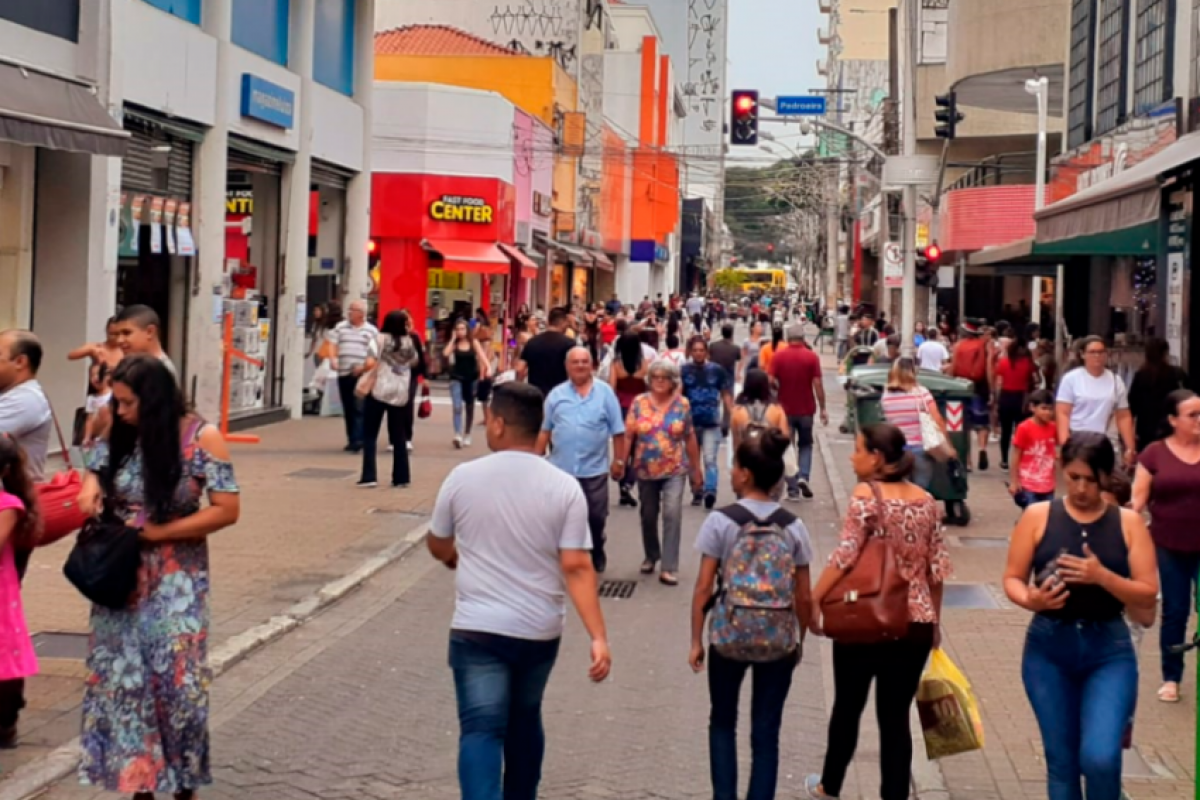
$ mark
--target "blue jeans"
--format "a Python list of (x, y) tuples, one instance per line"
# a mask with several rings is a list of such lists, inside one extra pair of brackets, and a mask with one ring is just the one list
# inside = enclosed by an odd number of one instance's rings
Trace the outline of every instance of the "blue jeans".
[(534, 641), (495, 635), (451, 631), (448, 660), (454, 675), (460, 730), (458, 770), (462, 800), (536, 800), (545, 745), (541, 714), (543, 694), (558, 653), (560, 640)]
[(712, 427), (710, 428), (695, 428), (703, 462), (704, 480), (704, 493), (716, 495), (719, 481), (719, 450), (723, 437), (721, 427)]
[(798, 455), (798, 473), (794, 476), (786, 476), (789, 493), (794, 495), (799, 491), (798, 486), (799, 481), (808, 481), (811, 474), (813, 455), (813, 434), (814, 420), (813, 416), (788, 416), (788, 423)]
[(1184, 675), (1185, 658), (1183, 653), (1175, 654), (1170, 652), (1170, 647), (1184, 643), (1200, 564), (1200, 553), (1178, 551), (1156, 546), (1162, 601), (1160, 640), (1163, 682), (1181, 682)]
[(752, 757), (750, 782), (746, 800), (774, 800), (776, 792), (779, 757), (779, 736), (785, 704), (799, 658), (796, 654), (777, 661), (754, 664), (727, 659), (710, 647), (708, 655), (708, 680), (711, 708), (709, 731), (710, 767), (714, 800), (739, 800), (736, 732), (740, 691), (747, 669), (752, 673), (751, 739)]
[(905, 448), (915, 457), (914, 465), (911, 482), (928, 491), (933, 484), (935, 466), (932, 457), (924, 453), (923, 447), (916, 445), (910, 445)]
[(1122, 740), (1135, 708), (1138, 666), (1128, 627), (1121, 617), (1101, 622), (1060, 621), (1039, 615), (1033, 618), (1027, 633), (1022, 666), (1022, 679), (1040, 728), (1047, 763), (1049, 800), (1083, 800), (1081, 777), (1087, 784), (1086, 800), (1119, 800), (1121, 794)]
[(466, 417), (465, 435), (469, 436), (473, 423), (475, 404), (477, 395), (478, 381), (465, 382), (451, 379), (450, 384), (450, 390), (453, 407), (453, 424), (456, 435), (464, 435), (463, 416), (465, 409)]
[(343, 416), (348, 446), (356, 450), (363, 446), (363, 422), (362, 413), (363, 401), (356, 396), (355, 391), (359, 377), (354, 375), (346, 375), (337, 377), (337, 384), (343, 411)]

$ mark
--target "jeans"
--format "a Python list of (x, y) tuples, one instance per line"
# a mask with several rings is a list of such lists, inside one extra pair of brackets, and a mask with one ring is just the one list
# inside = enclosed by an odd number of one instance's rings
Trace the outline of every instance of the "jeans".
[[(410, 385), (409, 400), (408, 404), (402, 407), (400, 415), (401, 419), (401, 429), (404, 443), (411, 443), (413, 439), (415, 419), (416, 413), (418, 389), (418, 382), (414, 377)], [(398, 446), (399, 442), (394, 441), (389, 442), (394, 446)]]
[(798, 473), (794, 476), (786, 476), (788, 493), (794, 495), (799, 491), (798, 484), (801, 480), (806, 482), (810, 479), (813, 456), (813, 436), (814, 418), (810, 415), (803, 416), (788, 416), (788, 423), (798, 455)]
[(928, 491), (932, 485), (935, 467), (932, 457), (926, 454), (921, 446), (910, 445), (906, 448), (914, 457), (914, 465), (911, 482)]
[(1024, 509), (1033, 504), (1040, 502), (1052, 501), (1055, 496), (1053, 491), (1044, 493), (1025, 490), (1021, 490), (1018, 494), (1014, 496), (1014, 501), (1019, 508)]
[(704, 493), (716, 496), (719, 480), (719, 451), (723, 437), (721, 427), (696, 428), (696, 433), (702, 457), (704, 474)]
[(1160, 638), (1162, 674), (1164, 682), (1181, 682), (1184, 675), (1185, 656), (1181, 653), (1170, 653), (1170, 647), (1184, 643), (1200, 564), (1200, 553), (1179, 551), (1156, 546), (1162, 601)]
[(591, 554), (594, 567), (598, 569), (605, 564), (606, 523), (609, 512), (609, 476), (605, 474), (592, 477), (582, 477), (577, 479), (584, 494), (588, 509), (588, 524), (592, 542)]
[[(644, 550), (646, 560), (656, 562), (661, 561), (662, 572), (678, 572), (682, 517), (682, 506), (686, 476), (678, 475), (666, 479), (654, 480), (639, 480), (640, 517)], [(663, 536), (660, 544), (658, 528), (660, 509), (662, 518)]]
[(739, 800), (736, 731), (740, 690), (747, 670), (752, 673), (751, 745), (752, 751), (751, 774), (746, 800), (774, 800), (776, 793), (779, 758), (779, 736), (784, 708), (798, 660), (797, 654), (768, 663), (750, 663), (727, 659), (710, 647), (708, 655), (708, 680), (711, 708), (709, 732), (710, 766), (714, 800)]
[(558, 653), (560, 640), (534, 641), (495, 635), (452, 631), (449, 646), (449, 663), (453, 671), (460, 728), (458, 771), (462, 800), (536, 800), (545, 745), (541, 714), (543, 694)]
[[(465, 382), (451, 379), (450, 384), (450, 389), (453, 406), (453, 422), (456, 435), (470, 435), (473, 423), (478, 381)], [(463, 419), (464, 407), (466, 420), (465, 432), (463, 426)]]
[(998, 400), (997, 411), (1001, 429), (1000, 450), (1001, 462), (1007, 464), (1009, 460), (1010, 447), (1014, 431), (1017, 425), (1029, 416), (1026, 410), (1026, 402), (1027, 394), (1022, 391), (1001, 391)]
[(828, 743), (821, 780), (825, 794), (836, 797), (840, 795), (846, 772), (857, 746), (860, 722), (873, 680), (880, 742), (881, 800), (905, 800), (909, 797), (912, 749), (909, 715), (926, 661), (932, 649), (934, 625), (913, 623), (904, 639), (873, 644), (833, 644), (833, 660), (835, 699), (829, 724)]
[(1087, 800), (1119, 800), (1121, 794), (1122, 740), (1133, 714), (1137, 689), (1137, 664), (1127, 623), (1119, 617), (1100, 622), (1057, 620), (1039, 615), (1032, 620), (1027, 631), (1022, 666), (1022, 679), (1040, 728), (1047, 763), (1049, 800), (1082, 800), (1081, 776), (1087, 785)]
[(363, 452), (363, 463), (360, 481), (365, 482), (375, 482), (377, 478), (376, 456), (379, 434), (386, 415), (389, 439), (393, 445), (391, 481), (393, 486), (410, 484), (411, 480), (409, 459), (403, 431), (402, 419), (405, 407), (395, 406), (384, 403), (369, 395), (364, 399), (363, 418), (364, 429)]
[(362, 448), (363, 440), (362, 400), (356, 396), (355, 391), (359, 376), (350, 375), (338, 376), (337, 383), (343, 411), (343, 416), (348, 446), (354, 449)]
[(849, 347), (848, 340), (844, 339), (838, 339), (836, 342), (836, 358), (839, 362), (846, 358)]

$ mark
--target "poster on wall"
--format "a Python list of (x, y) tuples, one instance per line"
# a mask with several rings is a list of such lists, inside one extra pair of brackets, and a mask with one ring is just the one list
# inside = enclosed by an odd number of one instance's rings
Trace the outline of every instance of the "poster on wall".
[(160, 197), (152, 197), (150, 207), (150, 249), (152, 253), (157, 254), (162, 253), (162, 241), (161, 236), (164, 199)]
[(145, 199), (143, 195), (133, 195), (123, 194), (121, 202), (122, 206), (119, 230), (119, 257), (137, 257), (139, 250), (140, 227), (142, 220), (142, 215)]
[(182, 256), (193, 256), (196, 252), (195, 244), (190, 227), (190, 203), (182, 202), (179, 206), (176, 219), (176, 235), (178, 254)]
[(167, 199), (164, 204), (163, 220), (167, 250), (172, 255), (176, 254), (177, 250), (177, 246), (175, 234), (175, 228), (176, 210), (179, 202), (174, 199)]

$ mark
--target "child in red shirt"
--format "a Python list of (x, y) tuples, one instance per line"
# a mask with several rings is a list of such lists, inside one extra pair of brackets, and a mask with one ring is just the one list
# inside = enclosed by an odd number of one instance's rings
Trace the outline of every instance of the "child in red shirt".
[(1030, 395), (1030, 405), (1033, 416), (1018, 426), (1012, 444), (1015, 454), (1011, 461), (1009, 490), (1018, 506), (1024, 508), (1033, 503), (1053, 500), (1056, 483), (1056, 434), (1054, 398), (1047, 390), (1039, 390)]

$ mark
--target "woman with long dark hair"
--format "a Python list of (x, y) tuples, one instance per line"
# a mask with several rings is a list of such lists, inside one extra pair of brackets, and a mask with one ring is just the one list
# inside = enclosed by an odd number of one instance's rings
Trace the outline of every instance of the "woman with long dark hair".
[[(736, 454), (741, 443), (752, 428), (768, 428), (777, 430), (790, 440), (791, 434), (786, 413), (780, 404), (773, 399), (769, 375), (761, 369), (752, 369), (747, 372), (741, 394), (737, 397), (736, 404), (730, 418), (730, 430), (732, 438), (732, 451)], [(777, 500), (782, 496), (784, 484), (782, 480), (779, 485), (770, 488), (772, 499)], [(791, 479), (792, 475), (788, 474), (785, 478)]]
[(1000, 444), (1001, 470), (1007, 471), (1009, 467), (1009, 456), (1013, 433), (1017, 425), (1029, 416), (1028, 397), (1034, 386), (1037, 369), (1023, 331), (1019, 328), (1010, 328), (1008, 342), (995, 366), (995, 393), (998, 398), (997, 409), (1001, 432)]
[[(468, 321), (460, 318), (454, 322), (451, 340), (443, 350), (443, 357), (449, 365), (451, 398), (453, 406), (453, 419), (455, 434), (453, 442), (455, 448), (470, 447), (473, 422), (479, 380), (489, 377), (489, 366), (487, 354), (478, 340), (471, 337)], [(465, 411), (465, 436), (463, 425)]]
[[(407, 332), (416, 351), (418, 361), (411, 368), (411, 373), (408, 402), (401, 407), (400, 420), (405, 446), (409, 454), (413, 453), (414, 447), (413, 443), (416, 409), (416, 399), (420, 386), (428, 377), (428, 367), (425, 349), (421, 339), (420, 332), (414, 329), (411, 315), (407, 309), (401, 309), (400, 313), (403, 315)], [(396, 446), (396, 442), (392, 440), (391, 445)]]
[(405, 442), (403, 411), (412, 401), (412, 388), (416, 381), (414, 371), (420, 361), (419, 350), (409, 332), (407, 313), (402, 310), (392, 310), (385, 319), (379, 337), (371, 346), (365, 369), (375, 371), (376, 378), (372, 390), (364, 399), (364, 436), (363, 463), (359, 487), (373, 487), (377, 485), (376, 455), (378, 438), (384, 417), (387, 418), (389, 439), (393, 444), (393, 461), (391, 481), (393, 487), (407, 487), (411, 481), (407, 446), (399, 446)]
[(159, 360), (148, 355), (129, 355), (113, 373), (113, 423), (107, 435), (88, 450), (89, 472), (78, 500), (82, 511), (95, 515), (104, 507), (119, 520), (139, 529), (142, 548), (138, 590), (123, 610), (93, 605), (83, 708), (81, 778), (88, 784), (146, 800), (156, 792), (173, 793), (177, 800), (191, 800), (200, 787), (211, 782), (209, 763), (209, 672), (207, 664), (209, 571), (207, 537), (237, 522), (240, 511), (239, 491), (225, 441), (217, 429), (186, 410), (174, 376)]
[(1161, 338), (1150, 338), (1145, 345), (1145, 360), (1132, 379), (1129, 391), (1129, 407), (1134, 419), (1136, 445), (1139, 453), (1143, 451), (1152, 443), (1170, 434), (1170, 427), (1166, 425), (1168, 410), (1163, 400), (1176, 390), (1190, 388), (1188, 375), (1184, 370), (1170, 363), (1169, 343)]
[[(648, 389), (646, 378), (651, 362), (644, 354), (641, 339), (637, 333), (627, 332), (619, 336), (615, 343), (615, 354), (609, 372), (609, 381), (616, 393), (623, 417), (627, 417), (634, 400)], [(619, 485), (621, 506), (637, 507), (637, 500), (633, 497), (632, 489), (637, 479), (632, 468), (634, 455), (632, 445), (628, 452), (626, 468)]]

